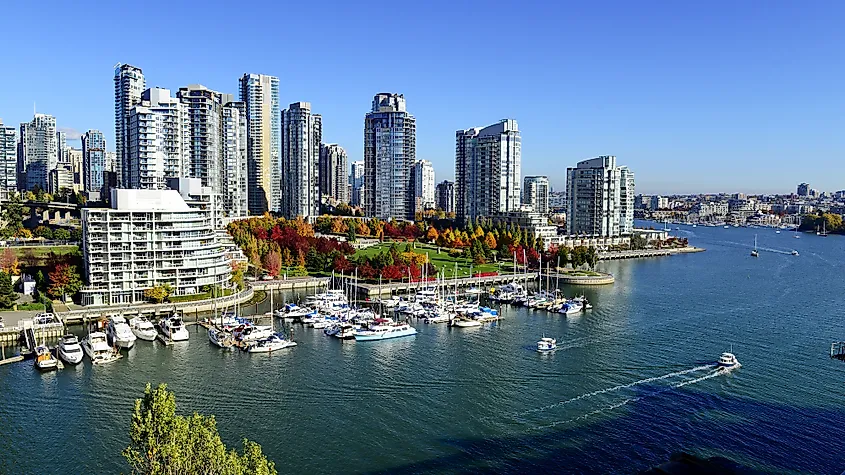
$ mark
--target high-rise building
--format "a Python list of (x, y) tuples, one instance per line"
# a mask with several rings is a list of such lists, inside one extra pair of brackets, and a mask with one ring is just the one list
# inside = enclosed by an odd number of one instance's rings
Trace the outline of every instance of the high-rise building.
[(227, 217), (245, 217), (249, 215), (248, 204), (247, 157), (247, 130), (246, 107), (244, 102), (231, 102), (224, 105), (223, 110), (223, 123), (222, 130), (224, 174), (222, 193), (222, 208), (221, 213)]
[(416, 158), (416, 129), (415, 118), (407, 112), (404, 95), (391, 93), (380, 93), (374, 96), (371, 112), (365, 115), (364, 142), (364, 204), (365, 212), (368, 216), (386, 218), (414, 219), (414, 185), (411, 180), (412, 171)]
[(118, 63), (115, 68), (114, 73), (115, 99), (115, 142), (116, 158), (113, 172), (117, 172), (118, 184), (129, 184), (129, 135), (128, 131), (130, 110), (141, 102), (143, 92), (146, 88), (145, 78), (141, 69), (131, 65)]
[(248, 199), (250, 213), (260, 215), (267, 211), (279, 211), (281, 178), (280, 169), (281, 151), (281, 121), (279, 95), (279, 81), (277, 77), (255, 74), (244, 74), (240, 81), (240, 100), (246, 104), (247, 124), (247, 156), (249, 191)]
[(129, 151), (129, 158), (126, 169), (129, 179), (128, 184), (131, 189), (166, 189), (166, 178), (170, 177), (179, 178), (188, 176), (190, 156), (189, 150), (190, 138), (190, 125), (186, 105), (170, 95), (170, 89), (152, 88), (143, 92), (141, 103), (130, 110), (128, 131)]
[(579, 162), (576, 167), (567, 169), (567, 234), (601, 237), (617, 237), (623, 234), (630, 234), (633, 228), (634, 176), (627, 168), (617, 166), (615, 156), (602, 156)]
[(190, 85), (179, 89), (176, 96), (185, 105), (190, 125), (190, 130), (188, 176), (201, 179), (202, 186), (211, 188), (214, 196), (212, 202), (219, 209), (219, 198), (222, 191), (225, 171), (223, 160), (223, 138), (222, 134), (223, 106), (233, 101), (233, 96), (208, 89), (201, 85)]
[(73, 172), (69, 163), (59, 163), (56, 168), (49, 171), (48, 176), (48, 185), (46, 191), (52, 194), (58, 194), (62, 189), (73, 190)]
[(354, 206), (362, 206), (364, 200), (363, 196), (364, 180), (364, 160), (356, 161), (351, 163), (351, 172), (349, 176), (350, 188), (351, 192), (350, 197), (350, 203)]
[(414, 183), (415, 211), (422, 211), (426, 209), (432, 209), (436, 207), (435, 198), (435, 172), (432, 163), (427, 160), (416, 160), (412, 173)]
[(80, 194), (84, 189), (83, 154), (83, 150), (69, 147), (66, 152), (69, 165), (73, 175), (73, 191)]
[(67, 136), (66, 132), (62, 131), (56, 131), (57, 147), (57, 163), (67, 163), (66, 150), (67, 152)]
[(444, 181), (436, 185), (436, 198), (437, 208), (447, 213), (451, 213), (455, 212), (455, 183), (453, 182), (444, 180)]
[(549, 196), (549, 205), (550, 209), (558, 211), (565, 211), (567, 204), (565, 191), (550, 191)]
[(526, 176), (524, 179), (522, 193), (522, 203), (532, 207), (535, 212), (545, 214), (549, 213), (549, 181), (547, 176)]
[(106, 169), (106, 142), (103, 133), (98, 130), (89, 130), (82, 136), (83, 182), (83, 187), (85, 192), (95, 192), (99, 193), (103, 186), (103, 173)]
[(290, 104), (289, 108), (283, 111), (282, 156), (281, 215), (290, 219), (298, 216), (313, 218), (319, 215), (320, 193), (318, 170), (320, 158), (320, 146), (322, 139), (322, 123), (320, 114), (312, 114), (310, 102), (298, 102)]
[(113, 151), (107, 151), (106, 153), (105, 170), (114, 172), (117, 168), (117, 152)]
[(17, 166), (18, 162), (17, 155), (17, 140), (15, 127), (9, 126), (5, 126), (0, 118), (0, 191), (8, 192), (17, 190), (17, 177), (18, 173)]
[(802, 183), (798, 185), (797, 190), (797, 195), (800, 196), (805, 197), (810, 196), (810, 185), (807, 183)]
[(520, 209), (521, 140), (517, 122), (508, 118), (495, 124), (482, 128), (480, 127), (456, 131), (456, 214), (460, 221), (472, 220), (479, 216), (484, 216)]
[(348, 203), (350, 199), (348, 193), (349, 178), (347, 174), (347, 165), (348, 159), (346, 151), (337, 144), (323, 144), (320, 149), (319, 172), (319, 180), (320, 194), (326, 196), (331, 196), (335, 201)]
[(22, 175), (18, 175), (18, 185), (21, 189), (30, 190), (37, 186), (44, 191), (48, 190), (48, 180), (49, 172), (55, 169), (58, 163), (58, 150), (56, 130), (56, 121), (53, 116), (36, 113), (32, 121), (20, 124), (20, 141), (18, 145), (18, 172)]

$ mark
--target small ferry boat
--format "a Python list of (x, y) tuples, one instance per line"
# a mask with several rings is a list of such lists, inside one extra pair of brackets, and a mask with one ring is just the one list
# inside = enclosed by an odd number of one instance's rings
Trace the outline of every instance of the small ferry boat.
[(187, 341), (189, 338), (189, 333), (185, 327), (182, 319), (179, 314), (173, 314), (172, 316), (162, 319), (160, 325), (163, 334), (167, 338), (173, 341)]
[(796, 256), (800, 255), (798, 254), (800, 253), (796, 250), (792, 250), (791, 253), (791, 255)]
[(417, 335), (417, 330), (406, 323), (392, 324), (379, 324), (376, 320), (376, 324), (365, 330), (357, 330), (354, 336), (356, 341), (365, 341), (389, 339)]
[(246, 349), (250, 353), (268, 353), (285, 348), (296, 346), (297, 343), (285, 338), (285, 336), (279, 333), (275, 333), (264, 339), (256, 341)]
[(114, 346), (116, 346), (122, 349), (131, 349), (134, 345), (137, 338), (135, 334), (132, 331), (125, 318), (121, 316), (114, 316), (110, 318), (106, 328), (106, 333), (108, 338)]
[(552, 338), (547, 337), (543, 337), (537, 343), (537, 352), (548, 352), (552, 351), (556, 349), (556, 340)]
[(51, 352), (49, 348), (45, 345), (40, 345), (35, 348), (35, 366), (38, 370), (47, 371), (56, 370), (58, 367), (58, 360)]
[(139, 316), (133, 318), (129, 321), (129, 325), (133, 334), (134, 334), (137, 339), (141, 339), (147, 341), (154, 341), (157, 336), (157, 332), (154, 326), (147, 318)]
[(722, 353), (717, 364), (718, 367), (727, 371), (737, 368), (741, 367), (741, 365), (736, 358), (735, 355), (729, 352), (724, 352), (726, 353)]
[(64, 361), (70, 364), (77, 364), (81, 362), (83, 358), (83, 351), (77, 337), (71, 334), (67, 334), (62, 337), (58, 346), (58, 356)]

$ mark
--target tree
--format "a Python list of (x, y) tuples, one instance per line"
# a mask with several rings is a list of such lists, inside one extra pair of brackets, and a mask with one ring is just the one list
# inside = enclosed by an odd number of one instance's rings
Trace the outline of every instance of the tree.
[(381, 274), (382, 278), (389, 281), (394, 280), (402, 279), (403, 275), (400, 267), (396, 265), (388, 265), (383, 268)]
[(279, 253), (275, 251), (271, 251), (265, 255), (263, 264), (265, 269), (270, 276), (276, 277), (279, 273), (282, 263), (282, 259)]
[(0, 271), (0, 308), (6, 309), (11, 308), (16, 300), (16, 295), (14, 293), (10, 274), (4, 271)]
[(68, 295), (73, 295), (77, 293), (82, 286), (82, 280), (77, 265), (59, 264), (48, 275), (51, 284), (48, 290), (48, 294), (52, 297), (66, 299)]
[(342, 254), (338, 254), (334, 259), (333, 263), (333, 267), (334, 271), (347, 273), (352, 270), (353, 266), (346, 257)]
[(37, 237), (48, 239), (53, 239), (53, 231), (49, 227), (41, 225), (37, 227), (33, 230), (33, 234)]
[(598, 261), (598, 252), (594, 246), (590, 246), (586, 251), (585, 256), (585, 262), (591, 269), (595, 268)]
[(129, 434), (131, 443), (121, 453), (132, 468), (132, 473), (140, 475), (166, 475), (180, 473), (235, 475), (257, 474), (262, 475), (277, 475), (275, 464), (266, 458), (259, 444), (243, 439), (243, 454), (226, 448), (219, 435), (214, 416), (204, 416), (196, 413), (187, 417), (176, 414), (175, 396), (164, 383), (154, 389), (147, 383), (143, 398), (135, 401)]
[(167, 299), (171, 294), (173, 289), (169, 284), (164, 284), (149, 288), (144, 291), (144, 297), (156, 303), (161, 303)]
[(497, 242), (493, 234), (493, 233), (488, 231), (486, 234), (484, 241), (488, 248), (492, 250), (497, 248), (498, 246)]
[(647, 239), (644, 235), (635, 233), (631, 238), (630, 243), (631, 249), (638, 250), (645, 249), (648, 243)]
[(242, 290), (244, 287), (244, 274), (247, 266), (248, 265), (244, 263), (232, 262), (231, 266), (232, 270), (231, 277), (231, 281), (236, 287), (238, 291)]
[(2, 218), (6, 223), (7, 227), (15, 231), (23, 227), (23, 218), (24, 212), (20, 197), (18, 194), (12, 194), (2, 208)]
[(19, 264), (16, 253), (10, 248), (6, 248), (0, 256), (0, 270), (4, 271), (10, 275), (19, 275), (20, 271), (19, 268)]
[(63, 241), (67, 241), (70, 240), (71, 234), (68, 230), (61, 228), (57, 229), (53, 232), (53, 238), (57, 240)]
[(438, 232), (434, 227), (430, 226), (429, 227), (426, 234), (426, 238), (428, 242), (433, 243), (437, 241), (439, 237), (439, 233)]

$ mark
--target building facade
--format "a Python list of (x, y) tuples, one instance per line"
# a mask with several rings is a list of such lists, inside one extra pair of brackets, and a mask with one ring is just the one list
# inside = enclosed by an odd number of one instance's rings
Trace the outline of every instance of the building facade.
[(118, 64), (115, 68), (114, 75), (115, 97), (115, 141), (116, 159), (113, 171), (117, 173), (118, 180), (120, 184), (129, 182), (128, 172), (129, 168), (129, 134), (128, 130), (130, 110), (141, 102), (142, 95), (146, 88), (145, 78), (140, 68), (126, 64)]
[(281, 176), (280, 171), (281, 149), (281, 118), (279, 96), (279, 78), (258, 74), (244, 74), (240, 81), (240, 100), (245, 103), (247, 122), (248, 203), (250, 213), (260, 215), (267, 211), (279, 211), (281, 202), (280, 196)]
[(456, 131), (456, 214), (460, 221), (473, 220), (478, 216), (484, 216), (520, 209), (521, 139), (516, 120), (505, 119), (496, 124), (481, 128), (480, 127)]
[(436, 186), (436, 198), (437, 208), (447, 213), (455, 213), (455, 182), (445, 180)]
[(522, 193), (522, 203), (531, 207), (535, 212), (543, 214), (548, 214), (550, 209), (549, 202), (549, 181), (547, 176), (526, 176), (524, 179)]
[(291, 219), (301, 216), (305, 218), (314, 218), (319, 215), (320, 191), (318, 169), (322, 136), (322, 120), (320, 115), (312, 114), (310, 102), (298, 102), (290, 104), (289, 108), (283, 111), (282, 152), (281, 216)]
[(352, 162), (349, 179), (350, 185), (350, 203), (354, 206), (363, 206), (364, 199), (363, 195), (364, 181), (364, 160)]
[(382, 218), (414, 219), (414, 188), (411, 175), (416, 158), (416, 119), (407, 111), (405, 98), (402, 94), (388, 93), (380, 93), (374, 96), (371, 112), (366, 114), (364, 132), (364, 208), (367, 216)]
[(810, 196), (810, 191), (811, 189), (809, 184), (807, 183), (802, 183), (798, 185), (797, 190), (797, 195), (802, 197), (806, 197)]
[(568, 234), (575, 235), (606, 237), (615, 237), (633, 232), (634, 181), (633, 173), (625, 167), (617, 167), (616, 156), (601, 156), (580, 162), (575, 167), (567, 169), (567, 206), (566, 217)]
[(83, 150), (70, 147), (67, 150), (67, 159), (73, 174), (73, 192), (80, 193), (84, 191), (83, 180), (84, 182), (83, 161)]
[(66, 132), (62, 131), (56, 131), (57, 153), (57, 163), (67, 163), (67, 136)]
[(165, 189), (167, 177), (189, 177), (190, 151), (190, 123), (185, 104), (170, 95), (170, 89), (155, 88), (144, 91), (141, 103), (133, 107), (129, 114), (128, 136), (129, 144), (129, 159), (124, 172), (128, 177), (128, 187), (134, 189)]
[(20, 140), (18, 144), (18, 187), (23, 190), (31, 190), (37, 186), (44, 191), (48, 190), (48, 184), (49, 172), (55, 169), (58, 163), (58, 146), (56, 130), (56, 121), (53, 116), (37, 113), (31, 122), (20, 124)]
[(48, 174), (48, 185), (46, 191), (54, 195), (58, 193), (63, 189), (73, 191), (74, 177), (72, 169), (69, 163), (59, 163), (56, 168), (52, 169)]
[(142, 190), (112, 189), (109, 208), (83, 208), (81, 212), (83, 265), (86, 285), (81, 291), (83, 305), (130, 304), (145, 302), (144, 290), (168, 283), (174, 290), (174, 295), (186, 295), (200, 293), (205, 285), (224, 287), (230, 279), (231, 270), (222, 247), (215, 237), (210, 210), (190, 207), (176, 190)]
[(106, 142), (105, 137), (101, 131), (91, 129), (87, 131), (82, 137), (82, 178), (83, 188), (85, 192), (95, 192), (99, 193), (103, 186), (103, 173), (106, 169)]
[(222, 186), (221, 213), (228, 218), (239, 218), (249, 216), (248, 203), (247, 133), (246, 107), (244, 102), (230, 102), (224, 105), (222, 112), (222, 139), (223, 165), (224, 173)]
[(319, 182), (320, 194), (324, 196), (328, 196), (338, 202), (349, 203), (349, 179), (347, 174), (348, 160), (347, 153), (343, 148), (336, 144), (322, 144), (320, 148), (319, 171)]
[(7, 126), (3, 124), (2, 119), (0, 119), (0, 191), (9, 192), (18, 190), (18, 176), (17, 137), (15, 128), (11, 126)]
[(417, 160), (414, 165), (413, 174), (415, 202), (415, 211), (419, 212), (428, 209), (433, 209), (436, 207), (435, 198), (435, 173), (433, 165), (429, 160)]

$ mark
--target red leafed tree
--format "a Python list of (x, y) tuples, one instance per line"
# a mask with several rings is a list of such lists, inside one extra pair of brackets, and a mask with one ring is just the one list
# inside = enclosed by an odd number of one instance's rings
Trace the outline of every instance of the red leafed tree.
[(389, 281), (394, 280), (398, 280), (403, 277), (402, 273), (402, 269), (398, 266), (394, 265), (388, 265), (383, 268), (381, 272), (382, 278)]
[(539, 267), (539, 260), (540, 256), (538, 251), (533, 248), (529, 248), (531, 249), (527, 249), (527, 256), (530, 267)]
[(282, 260), (280, 254), (275, 251), (269, 251), (265, 256), (263, 264), (268, 274), (274, 277), (278, 275), (281, 268), (281, 264)]
[(353, 266), (345, 256), (341, 254), (335, 258), (333, 263), (333, 267), (336, 272), (348, 272), (352, 270)]
[(378, 274), (377, 270), (368, 262), (366, 262), (358, 268), (360, 277), (366, 279), (370, 279), (375, 278)]
[(258, 228), (255, 233), (256, 237), (260, 240), (267, 240), (268, 235), (266, 229), (262, 228)]

